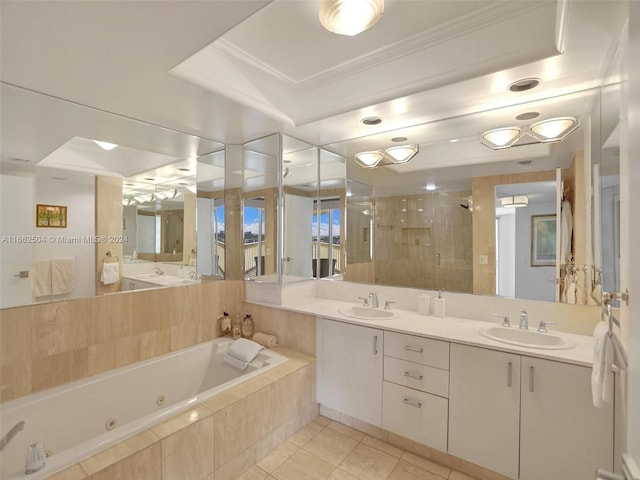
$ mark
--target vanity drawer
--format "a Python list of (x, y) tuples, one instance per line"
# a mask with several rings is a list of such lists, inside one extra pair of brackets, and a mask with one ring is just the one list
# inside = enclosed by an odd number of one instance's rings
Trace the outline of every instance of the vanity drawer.
[(385, 331), (384, 336), (384, 351), (385, 355), (447, 370), (449, 369), (449, 343), (447, 342), (410, 335)]
[(449, 371), (387, 356), (384, 357), (384, 380), (444, 397), (448, 397), (449, 377)]
[(443, 452), (447, 452), (447, 434), (448, 400), (444, 398), (383, 381), (383, 412), (382, 427), (389, 431), (439, 450)]

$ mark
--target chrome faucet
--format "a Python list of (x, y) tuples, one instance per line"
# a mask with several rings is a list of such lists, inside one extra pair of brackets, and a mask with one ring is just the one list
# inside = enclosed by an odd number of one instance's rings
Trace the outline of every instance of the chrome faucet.
[(522, 309), (520, 313), (519, 328), (523, 330), (528, 330), (528, 315), (526, 309)]
[(372, 292), (368, 294), (368, 298), (371, 299), (371, 307), (374, 308), (378, 308), (379, 306), (378, 298), (376, 293), (374, 292)]
[(493, 313), (494, 316), (502, 319), (501, 327), (508, 327), (512, 326), (510, 324), (508, 315), (494, 314)]
[(546, 325), (557, 325), (558, 323), (559, 322), (545, 321), (540, 321), (537, 331), (541, 333), (547, 333), (548, 331), (546, 327), (548, 326)]
[(164, 275), (164, 273), (159, 267), (155, 266), (153, 267), (155, 275)]
[(37, 442), (30, 445), (27, 450), (27, 455), (25, 467), (25, 474), (28, 475), (37, 472), (46, 466), (47, 453), (43, 442)]
[(10, 429), (9, 432), (0, 439), (0, 452), (5, 448), (20, 431), (24, 428), (25, 423), (24, 421), (20, 421)]

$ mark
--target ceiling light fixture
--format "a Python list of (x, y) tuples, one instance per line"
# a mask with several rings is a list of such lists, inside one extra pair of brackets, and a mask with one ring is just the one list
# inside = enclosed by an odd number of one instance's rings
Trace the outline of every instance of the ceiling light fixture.
[(377, 166), (384, 157), (384, 154), (380, 151), (369, 151), (367, 152), (361, 152), (356, 154), (355, 157), (356, 162), (363, 168), (373, 168)]
[(511, 147), (514, 144), (522, 137), (523, 133), (522, 129), (518, 127), (509, 127), (505, 128), (500, 128), (488, 131), (483, 133), (481, 141), (484, 145), (495, 150), (503, 149)]
[(537, 122), (529, 126), (500, 128), (484, 132), (481, 137), (481, 143), (490, 148), (496, 150), (508, 148), (512, 146), (526, 134), (532, 137), (540, 143), (549, 143), (562, 141), (569, 135), (579, 127), (579, 123), (575, 117), (557, 117)]
[(319, 19), (324, 28), (334, 33), (349, 36), (354, 36), (366, 30), (375, 24), (380, 18), (384, 10), (384, 0), (320, 0)]
[(500, 199), (501, 206), (507, 208), (513, 208), (526, 207), (528, 204), (528, 197), (525, 195), (520, 195), (518, 196), (514, 196), (504, 197)]
[(410, 145), (398, 146), (387, 148), (384, 152), (385, 156), (390, 159), (393, 163), (400, 164), (408, 163), (419, 151), (419, 148), (417, 144)]
[(579, 127), (578, 123), (576, 119), (572, 117), (559, 117), (541, 121), (531, 125), (529, 128), (529, 134), (539, 141), (545, 143), (561, 141)]
[(93, 140), (94, 144), (95, 143), (103, 149), (107, 151), (109, 151), (119, 146), (117, 144), (109, 143), (109, 142)]

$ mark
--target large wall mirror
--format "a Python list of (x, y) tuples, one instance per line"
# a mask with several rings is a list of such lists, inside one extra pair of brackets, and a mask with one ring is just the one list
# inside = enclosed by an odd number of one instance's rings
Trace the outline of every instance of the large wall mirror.
[[(457, 117), (322, 146), (326, 150), (347, 159), (347, 265), (341, 272), (348, 281), (483, 294), (592, 305), (598, 302), (602, 276), (600, 259), (604, 250), (594, 241), (592, 224), (594, 216), (591, 198), (593, 164), (600, 164), (600, 143), (595, 152), (591, 146), (594, 135), (600, 137), (600, 129), (610, 129), (609, 120), (599, 114), (611, 101), (610, 86)], [(546, 141), (529, 128), (538, 122), (560, 118), (575, 119), (575, 126), (567, 123), (547, 124), (544, 128), (559, 126), (568, 135), (561, 141)], [(483, 132), (509, 127), (519, 128), (511, 146), (481, 143)], [(570, 213), (569, 250), (560, 261), (561, 222), (563, 210)], [(582, 288), (582, 296), (567, 301), (562, 283), (567, 275)], [(414, 148), (409, 160), (403, 163), (392, 159), (395, 146)], [(534, 290), (524, 288), (518, 280), (533, 273), (540, 286)], [(535, 252), (543, 247), (543, 242), (554, 242), (546, 257)], [(357, 163), (354, 157), (363, 152), (374, 156)], [(606, 173), (601, 180), (607, 184), (615, 183), (615, 177)], [(518, 209), (506, 203), (524, 199), (525, 204)], [(602, 162), (608, 172), (614, 162), (609, 159)], [(612, 226), (607, 232), (616, 232), (618, 227)], [(615, 258), (605, 261), (615, 266)]]
[[(225, 150), (223, 144), (123, 117), (5, 84), (1, 84), (2, 110), (1, 150), (2, 184), (2, 250), (0, 260), (1, 289), (0, 308), (101, 294), (129, 288), (146, 288), (184, 284), (197, 280), (196, 259), (199, 251), (196, 240), (196, 165), (199, 158), (204, 161), (216, 152)], [(104, 263), (117, 263), (118, 281), (101, 279)], [(209, 178), (209, 187), (214, 190), (216, 178)], [(224, 161), (214, 165), (224, 171)]]

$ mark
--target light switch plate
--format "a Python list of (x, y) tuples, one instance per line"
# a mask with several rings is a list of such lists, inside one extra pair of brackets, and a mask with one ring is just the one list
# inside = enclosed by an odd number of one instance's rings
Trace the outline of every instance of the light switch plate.
[(488, 265), (488, 255), (480, 255), (479, 258), (479, 263), (482, 265)]

